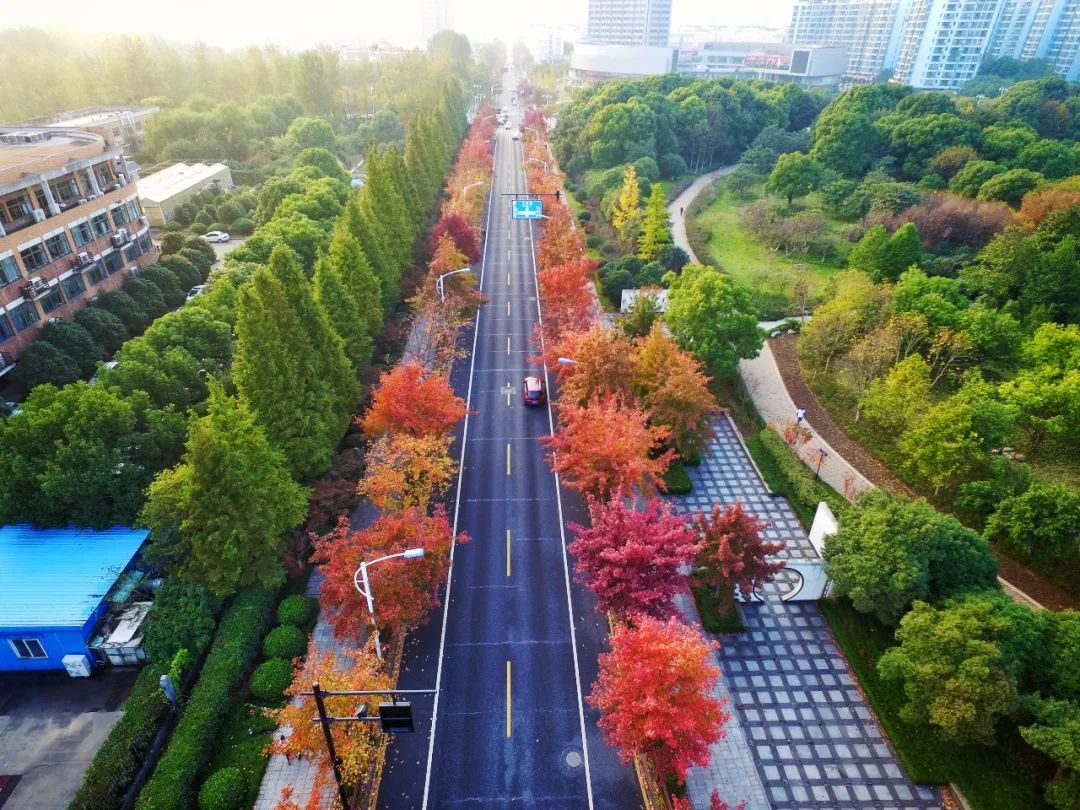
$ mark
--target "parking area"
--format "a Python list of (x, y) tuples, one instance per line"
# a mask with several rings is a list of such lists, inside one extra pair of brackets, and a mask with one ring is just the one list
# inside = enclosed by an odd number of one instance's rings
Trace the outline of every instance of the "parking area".
[[(107, 669), (88, 679), (72, 679), (64, 672), (39, 672), (0, 675), (0, 805), (5, 810), (38, 810), (64, 808), (73, 798), (94, 755), (121, 714), (120, 709), (138, 673), (133, 669)], [(15, 785), (9, 792), (3, 786)]]

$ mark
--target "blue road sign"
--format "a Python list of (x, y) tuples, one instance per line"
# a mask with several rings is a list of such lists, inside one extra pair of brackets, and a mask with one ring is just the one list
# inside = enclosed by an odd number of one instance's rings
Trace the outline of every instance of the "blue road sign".
[(516, 220), (533, 220), (543, 218), (542, 200), (538, 199), (514, 199), (512, 202), (512, 218)]

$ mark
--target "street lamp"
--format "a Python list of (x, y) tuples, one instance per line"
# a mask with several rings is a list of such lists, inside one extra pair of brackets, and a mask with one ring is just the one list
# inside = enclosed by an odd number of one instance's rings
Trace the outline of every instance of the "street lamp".
[(383, 561), (396, 558), (413, 559), (423, 557), (426, 552), (422, 547), (407, 549), (406, 551), (381, 557), (369, 562), (363, 560), (354, 574), (354, 585), (359, 593), (365, 597), (372, 623), (374, 627), (376, 651), (379, 660), (383, 660), (383, 656), (377, 623), (375, 617), (373, 596), (369, 581), (367, 570), (370, 566)]
[(565, 365), (580, 364), (579, 362), (569, 358), (565, 357), (558, 357), (557, 362), (561, 365)]
[(544, 168), (545, 175), (548, 171), (548, 164), (541, 160), (533, 157), (529, 157), (526, 162), (536, 162), (541, 164)]
[(467, 193), (470, 188), (479, 186), (484, 185), (485, 181), (478, 181), (471, 184), (466, 185), (463, 189), (462, 194), (463, 199), (467, 197)]
[(466, 267), (445, 273), (439, 276), (436, 281), (436, 288), (440, 295), (441, 302), (445, 303), (444, 280), (447, 277), (458, 273), (467, 272), (471, 272), (471, 267)]
[(536, 134), (537, 138), (540, 139), (541, 137), (540, 133), (534, 128), (528, 127), (522, 127), (522, 129), (526, 131), (530, 131)]

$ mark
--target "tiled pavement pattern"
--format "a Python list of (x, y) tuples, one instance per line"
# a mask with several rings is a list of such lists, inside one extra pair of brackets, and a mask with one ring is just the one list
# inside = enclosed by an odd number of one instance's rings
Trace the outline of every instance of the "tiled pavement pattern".
[[(839, 650), (823, 616), (812, 602), (780, 602), (773, 589), (762, 589), (767, 601), (742, 606), (746, 632), (716, 637), (722, 646), (717, 653), (724, 681), (720, 691), (731, 694), (728, 736), (720, 743), (708, 768), (693, 768), (687, 782), (695, 806), (708, 807), (708, 794), (714, 786), (730, 805), (748, 799), (748, 810), (758, 810), (756, 781), (764, 785), (769, 808), (788, 808), (924, 810), (942, 807), (933, 789), (914, 785), (906, 776)], [(732, 424), (725, 417), (716, 423), (716, 434), (698, 466), (687, 468), (693, 484), (692, 494), (671, 499), (685, 512), (709, 508), (716, 500), (725, 506), (741, 498), (747, 510), (774, 523), (765, 535), (788, 543), (779, 556), (789, 559), (817, 559), (817, 555), (786, 500), (772, 495), (763, 484)], [(748, 748), (760, 780), (748, 780), (731, 769), (747, 756), (723, 747), (743, 744)]]

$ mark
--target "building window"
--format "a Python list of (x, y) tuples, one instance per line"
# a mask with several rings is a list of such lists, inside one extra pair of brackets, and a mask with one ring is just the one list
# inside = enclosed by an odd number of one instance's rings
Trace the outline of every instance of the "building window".
[(127, 203), (127, 205), (129, 216), (129, 221), (137, 219), (142, 214), (138, 200), (132, 200)]
[(14, 639), (9, 639), (9, 643), (16, 657), (22, 659), (44, 659), (48, 657), (39, 639), (33, 638), (16, 638)]
[(54, 196), (59, 202), (65, 202), (78, 198), (79, 190), (73, 179), (69, 177), (65, 180), (52, 185)]
[(65, 301), (63, 295), (59, 286), (53, 286), (49, 293), (38, 301), (44, 313), (49, 313), (54, 311), (64, 305)]
[(65, 232), (61, 232), (45, 239), (45, 245), (52, 260), (56, 260), (71, 253), (71, 247)]
[(133, 241), (130, 245), (123, 249), (123, 257), (125, 262), (131, 263), (141, 256), (143, 251), (137, 241)]
[(20, 251), (20, 255), (24, 266), (28, 272), (33, 272), (42, 268), (49, 264), (49, 260), (42, 243), (38, 242)]
[(30, 207), (26, 199), (14, 199), (9, 201), (5, 204), (7, 215), (10, 221), (14, 221), (30, 215), (31, 211)]
[(123, 268), (123, 256), (117, 251), (113, 251), (113, 252), (106, 254), (103, 258), (106, 271), (110, 274), (113, 274)]
[(129, 221), (130, 218), (126, 207), (122, 205), (112, 208), (111, 213), (115, 226), (119, 228)]
[(101, 263), (95, 262), (84, 274), (88, 284), (92, 286), (98, 284), (106, 277), (106, 273)]
[(76, 246), (81, 247), (93, 240), (94, 236), (89, 223), (85, 222), (70, 226), (71, 233), (73, 237)]
[(4, 313), (0, 313), (0, 341), (3, 341), (15, 336), (16, 332), (10, 321)]
[(107, 213), (104, 212), (90, 219), (93, 231), (96, 237), (102, 237), (107, 235), (110, 231), (110, 226)]
[(9, 308), (8, 313), (12, 323), (17, 332), (22, 332), (31, 326), (39, 320), (38, 312), (32, 303), (25, 301), (23, 303), (13, 308)]
[(11, 254), (0, 258), (0, 288), (7, 285), (22, 278), (18, 265)]
[(85, 291), (86, 287), (81, 277), (77, 274), (73, 274), (60, 282), (63, 290), (64, 295), (68, 301), (73, 300)]
[(138, 239), (138, 243), (143, 253), (148, 252), (152, 246), (152, 242), (148, 232), (144, 232)]

